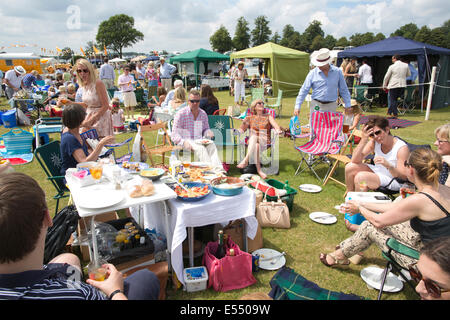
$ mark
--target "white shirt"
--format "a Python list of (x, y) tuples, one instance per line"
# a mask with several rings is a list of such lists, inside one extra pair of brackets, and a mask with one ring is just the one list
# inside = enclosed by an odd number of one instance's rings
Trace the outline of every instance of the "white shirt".
[(24, 76), (21, 75), (17, 76), (13, 68), (12, 70), (7, 71), (5, 75), (5, 79), (7, 79), (14, 88), (20, 88), (21, 86), (21, 82)]
[(361, 85), (362, 84), (371, 84), (373, 83), (373, 79), (370, 66), (366, 64), (363, 64), (359, 69), (358, 73)]
[(112, 113), (112, 123), (114, 127), (120, 127), (124, 125), (122, 118), (123, 114), (123, 110), (119, 108), (118, 112), (116, 113)]

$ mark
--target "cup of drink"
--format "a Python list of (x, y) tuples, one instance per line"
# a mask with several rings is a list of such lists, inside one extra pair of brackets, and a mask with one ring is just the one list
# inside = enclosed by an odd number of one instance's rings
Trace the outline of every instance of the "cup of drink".
[(343, 133), (348, 133), (349, 131), (349, 127), (351, 127), (347, 124), (343, 124)]
[(91, 280), (100, 281), (104, 281), (107, 277), (108, 276), (107, 269), (102, 266), (104, 262), (99, 261), (96, 265), (94, 262), (90, 262), (87, 268), (88, 268), (88, 273), (89, 277)]
[(414, 184), (410, 183), (405, 183), (401, 185), (400, 190), (400, 194), (402, 198), (405, 198), (409, 196), (410, 195), (415, 193), (415, 188)]
[(359, 187), (360, 191), (365, 192), (369, 191), (368, 190), (367, 182), (366, 181), (362, 181), (359, 183)]
[(97, 184), (99, 180), (102, 176), (103, 167), (102, 166), (100, 163), (97, 163), (90, 166), (89, 170), (92, 176), (92, 178), (96, 180), (96, 182)]
[(182, 164), (184, 168), (189, 168), (190, 166), (190, 162), (188, 161), (182, 161)]

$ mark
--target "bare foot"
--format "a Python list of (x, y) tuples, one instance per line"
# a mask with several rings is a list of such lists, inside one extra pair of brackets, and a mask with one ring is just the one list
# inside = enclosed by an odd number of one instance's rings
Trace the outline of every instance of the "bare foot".
[(347, 229), (352, 232), (356, 232), (357, 228), (358, 230), (359, 225), (353, 224), (352, 224), (347, 220), (345, 220), (345, 224)]
[(267, 176), (264, 172), (260, 171), (259, 173), (258, 171), (259, 176), (263, 179), (266, 179), (267, 177)]
[(244, 161), (240, 163), (237, 165), (237, 168), (242, 169), (246, 167), (247, 167), (248, 163)]

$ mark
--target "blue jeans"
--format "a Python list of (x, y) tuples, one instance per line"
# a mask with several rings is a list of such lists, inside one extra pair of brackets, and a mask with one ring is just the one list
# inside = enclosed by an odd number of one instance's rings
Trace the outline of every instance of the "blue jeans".
[(147, 269), (142, 269), (128, 276), (124, 280), (124, 293), (129, 300), (157, 300), (159, 296), (160, 288), (160, 282), (156, 275), (152, 272)]

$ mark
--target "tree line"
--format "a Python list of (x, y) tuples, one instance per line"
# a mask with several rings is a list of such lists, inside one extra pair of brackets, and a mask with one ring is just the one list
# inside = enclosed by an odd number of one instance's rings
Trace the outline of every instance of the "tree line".
[[(337, 39), (331, 35), (325, 35), (320, 22), (315, 20), (310, 23), (303, 33), (298, 32), (291, 24), (284, 25), (281, 35), (276, 31), (272, 34), (267, 17), (263, 16), (258, 16), (254, 21), (254, 28), (250, 30), (249, 22), (244, 17), (240, 17), (237, 21), (233, 39), (228, 30), (222, 25), (213, 33), (209, 39), (212, 49), (222, 53), (233, 50), (238, 51), (263, 44), (270, 41), (277, 44), (294, 49), (310, 53), (321, 48), (327, 48), (352, 46), (356, 47), (385, 39), (386, 37), (382, 32), (375, 34), (371, 32), (361, 33), (355, 33), (348, 38), (344, 36)], [(391, 36), (399, 36), (421, 42), (441, 47), (450, 48), (450, 18), (442, 26), (432, 29), (427, 26), (418, 27), (415, 23), (409, 23), (402, 26), (389, 35)]]

